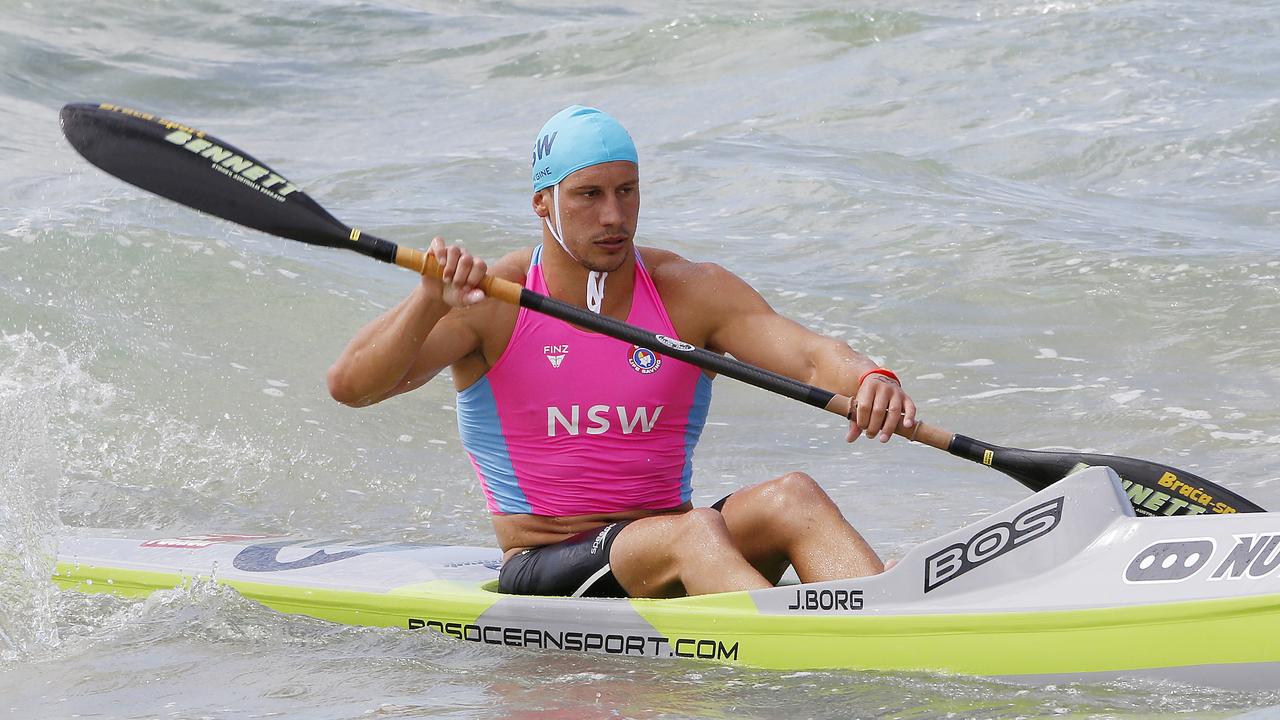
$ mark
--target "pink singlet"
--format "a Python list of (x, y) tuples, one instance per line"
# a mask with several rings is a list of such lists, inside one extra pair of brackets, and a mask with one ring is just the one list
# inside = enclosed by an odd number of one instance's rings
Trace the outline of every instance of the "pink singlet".
[[(692, 455), (706, 421), (712, 381), (698, 368), (603, 335), (575, 328), (562, 321), (522, 308), (506, 350), (484, 377), (458, 394), (457, 413), (460, 437), (482, 484), (489, 512), (563, 516), (676, 507), (691, 498)], [(633, 299), (627, 322), (674, 338), (676, 334), (655, 287), (637, 253)], [(547, 293), (538, 247), (534, 251), (525, 286), (538, 293)]]

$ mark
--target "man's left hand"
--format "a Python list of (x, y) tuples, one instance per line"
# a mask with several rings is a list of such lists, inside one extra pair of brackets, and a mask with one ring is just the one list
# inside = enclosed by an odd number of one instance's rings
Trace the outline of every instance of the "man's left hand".
[(847, 441), (852, 442), (865, 433), (868, 438), (877, 438), (882, 442), (888, 442), (899, 427), (910, 428), (915, 424), (915, 404), (902, 388), (896, 377), (880, 374), (870, 373), (864, 376), (857, 390)]

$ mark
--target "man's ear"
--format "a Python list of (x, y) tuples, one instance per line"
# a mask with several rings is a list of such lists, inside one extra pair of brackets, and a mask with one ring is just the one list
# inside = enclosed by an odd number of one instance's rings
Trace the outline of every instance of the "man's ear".
[(533, 194), (531, 203), (534, 210), (537, 215), (542, 218), (548, 218), (551, 213), (551, 209), (548, 203), (548, 196), (551, 194), (543, 190), (539, 190)]

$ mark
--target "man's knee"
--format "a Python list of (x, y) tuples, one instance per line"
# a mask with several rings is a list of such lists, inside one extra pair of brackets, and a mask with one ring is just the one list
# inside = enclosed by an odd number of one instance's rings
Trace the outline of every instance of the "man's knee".
[(775, 481), (788, 492), (801, 494), (824, 493), (816, 481), (809, 475), (800, 471), (794, 471), (786, 473)]
[(682, 539), (696, 547), (732, 546), (732, 538), (722, 514), (709, 508), (694, 508), (681, 515), (680, 524), (680, 532)]
[(788, 473), (770, 482), (767, 495), (776, 507), (794, 512), (806, 508), (833, 505), (833, 503), (823, 488), (808, 474), (796, 471)]

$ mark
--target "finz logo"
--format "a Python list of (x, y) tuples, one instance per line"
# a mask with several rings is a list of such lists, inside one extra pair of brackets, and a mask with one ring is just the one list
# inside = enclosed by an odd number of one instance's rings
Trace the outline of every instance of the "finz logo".
[(654, 336), (661, 344), (672, 349), (683, 352), (691, 352), (695, 350), (695, 346), (675, 338), (659, 334)]
[(653, 373), (660, 369), (661, 364), (661, 360), (659, 356), (651, 350), (641, 347), (632, 345), (629, 356), (629, 363), (634, 370), (642, 374), (648, 375)]
[(569, 350), (567, 343), (562, 345), (552, 345), (544, 346), (544, 354), (552, 368), (560, 368)]
[(964, 542), (954, 544), (928, 557), (925, 563), (925, 579), (924, 592), (928, 592), (1016, 548), (1024, 545), (1051, 532), (1060, 523), (1065, 497), (1059, 497), (1025, 511), (1009, 522), (1002, 522), (983, 529)]

